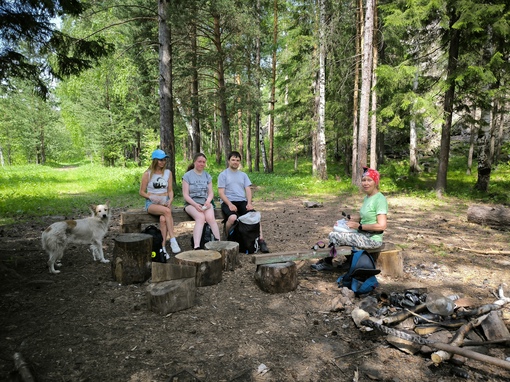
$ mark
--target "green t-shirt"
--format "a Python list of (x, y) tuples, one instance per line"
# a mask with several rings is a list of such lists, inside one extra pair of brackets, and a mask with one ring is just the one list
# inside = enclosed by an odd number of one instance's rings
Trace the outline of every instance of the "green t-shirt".
[[(377, 224), (377, 215), (383, 214), (387, 216), (388, 210), (388, 206), (387, 201), (384, 195), (379, 192), (374, 195), (370, 197), (365, 196), (362, 206), (360, 210), (361, 222), (362, 225), (367, 224)], [(383, 241), (383, 234), (376, 234), (369, 237), (375, 241)]]

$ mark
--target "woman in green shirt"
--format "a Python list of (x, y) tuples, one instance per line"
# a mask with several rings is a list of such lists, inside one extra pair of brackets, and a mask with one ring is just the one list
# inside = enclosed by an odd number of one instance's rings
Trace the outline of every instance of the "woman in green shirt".
[[(331, 232), (329, 235), (330, 246), (350, 246), (357, 249), (374, 249), (383, 245), (383, 233), (387, 226), (387, 219), (388, 207), (387, 200), (379, 190), (380, 173), (376, 170), (364, 167), (362, 182), (362, 188), (365, 194), (362, 206), (360, 210), (361, 221), (357, 222), (351, 219), (346, 222), (347, 227), (353, 230), (358, 230), (353, 232)], [(311, 266), (316, 271), (333, 270), (332, 261), (332, 257), (328, 257)]]

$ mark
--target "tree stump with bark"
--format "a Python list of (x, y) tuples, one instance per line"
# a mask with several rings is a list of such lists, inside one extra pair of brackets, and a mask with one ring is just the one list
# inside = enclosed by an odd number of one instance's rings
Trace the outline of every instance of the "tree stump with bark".
[(166, 263), (152, 262), (152, 272), (151, 283), (157, 283), (167, 281), (180, 279), (185, 278), (191, 278), (195, 279), (196, 275), (196, 268), (193, 266), (182, 265), (168, 262)]
[(396, 277), (400, 277), (404, 275), (403, 260), (403, 256), (399, 250), (389, 250), (371, 254), (376, 264), (376, 268), (381, 270), (381, 275), (386, 276)]
[(122, 285), (126, 285), (136, 283), (142, 283), (150, 278), (151, 274), (151, 263), (152, 241), (152, 236), (147, 234), (135, 233), (118, 235), (114, 240), (115, 244), (113, 252), (112, 271), (113, 278)]
[(216, 251), (220, 253), (222, 257), (222, 262), (223, 270), (233, 271), (240, 266), (239, 255), (239, 243), (231, 241), (213, 241), (205, 244), (206, 249)]
[(472, 205), (468, 208), (467, 215), (467, 220), (470, 222), (495, 228), (499, 229), (506, 230), (510, 229), (510, 209), (501, 205), (497, 206)]
[(152, 311), (164, 315), (189, 308), (194, 306), (196, 295), (195, 277), (190, 278), (184, 278), (151, 284), (147, 287), (146, 292), (148, 303), (148, 308)]
[(193, 266), (196, 268), (196, 286), (199, 287), (218, 284), (222, 279), (222, 271), (223, 269), (222, 256), (219, 252), (211, 250), (194, 250), (182, 252), (175, 256), (175, 260), (177, 264)]
[(258, 265), (254, 276), (256, 282), (260, 289), (268, 293), (283, 293), (292, 291), (296, 289), (298, 284), (297, 271), (296, 262), (290, 261), (283, 263), (277, 263)]

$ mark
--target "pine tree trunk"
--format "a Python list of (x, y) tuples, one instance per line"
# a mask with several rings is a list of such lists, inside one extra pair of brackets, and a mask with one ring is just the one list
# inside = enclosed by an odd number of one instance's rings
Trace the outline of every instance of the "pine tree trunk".
[[(192, 76), (191, 93), (191, 124), (193, 147), (193, 153), (201, 152), (201, 138), (199, 116), (199, 95), (198, 64), (197, 59), (198, 55), (197, 48), (197, 31), (195, 22), (192, 22), (191, 28), (191, 45), (192, 65), (191, 72)], [(192, 10), (196, 13), (196, 8)]]
[(445, 94), (444, 109), (445, 121), (442, 128), (441, 141), (438, 169), (435, 188), (438, 196), (442, 196), (442, 194), (446, 188), (450, 145), (450, 138), (453, 113), (453, 106), (455, 91), (455, 84), (454, 77), (457, 66), (459, 51), (460, 30), (451, 28), (458, 18), (455, 7), (450, 12), (450, 41), (447, 73), (449, 86)]
[(217, 70), (216, 74), (218, 85), (218, 95), (221, 125), (222, 126), (221, 133), (222, 148), (226, 160), (227, 155), (231, 152), (230, 131), (226, 100), (226, 89), (224, 65), (224, 56), (221, 36), (220, 15), (216, 14), (214, 16), (214, 41), (217, 53), (218, 53)]
[(167, 15), (168, 11), (168, 4), (167, 0), (159, 0), (158, 5), (159, 33), (159, 61), (160, 79), (159, 83), (160, 99), (160, 148), (169, 155), (169, 159), (167, 163), (167, 168), (171, 170), (173, 177), (173, 181), (175, 184), (175, 149), (174, 124), (172, 78), (172, 62), (171, 39), (171, 32), (168, 23)]
[[(353, 131), (352, 154), (352, 163), (351, 167), (352, 184), (358, 185), (362, 184), (359, 179), (358, 156), (358, 124), (359, 112), (358, 108), (359, 96), (359, 75), (360, 67), (359, 60), (356, 58), (355, 61), (354, 78), (353, 101)], [(363, 4), (362, 0), (354, 0), (356, 11), (356, 20), (355, 24), (356, 26), (355, 49), (355, 57), (359, 57), (361, 56), (361, 40), (363, 20)]]

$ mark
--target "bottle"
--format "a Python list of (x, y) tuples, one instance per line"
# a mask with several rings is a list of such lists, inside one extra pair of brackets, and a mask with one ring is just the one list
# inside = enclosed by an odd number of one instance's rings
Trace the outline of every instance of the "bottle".
[(455, 308), (455, 304), (453, 300), (447, 297), (445, 297), (439, 294), (431, 293), (433, 294), (428, 294), (425, 302), (429, 312), (443, 316), (448, 316), (453, 313)]

